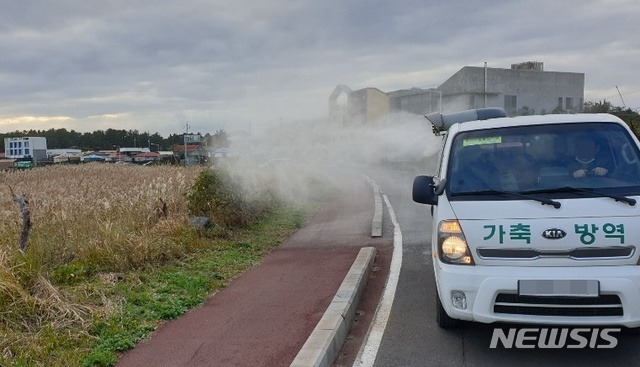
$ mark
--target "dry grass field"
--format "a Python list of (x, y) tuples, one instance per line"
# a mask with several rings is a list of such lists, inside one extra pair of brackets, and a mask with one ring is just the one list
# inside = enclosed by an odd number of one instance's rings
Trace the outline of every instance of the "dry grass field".
[[(230, 175), (230, 170), (219, 167), (206, 170), (202, 167), (91, 164), (42, 167), (22, 171), (0, 172), (0, 349), (0, 366), (112, 366), (120, 353), (131, 348), (164, 321), (177, 317), (204, 300), (261, 259), (304, 223), (305, 212), (316, 204), (292, 203), (313, 195), (320, 201), (333, 190), (314, 177), (296, 168), (287, 176), (273, 167), (246, 166)], [(27, 198), (32, 226), (26, 251), (21, 251), (19, 245), (23, 218), (15, 195)], [(215, 223), (212, 229), (200, 230), (194, 228), (189, 221), (191, 215), (206, 216)]]
[[(65, 342), (73, 343), (74, 338), (81, 338), (87, 335), (70, 335), (85, 329), (97, 315), (108, 313), (115, 308), (112, 300), (94, 289), (69, 292), (62, 288), (81, 283), (83, 279), (99, 274), (108, 286), (110, 278), (135, 268), (148, 267), (178, 258), (192, 250), (188, 246), (199, 241), (181, 241), (183, 232), (190, 230), (185, 195), (192, 186), (201, 168), (162, 166), (151, 167), (89, 164), (37, 168), (30, 170), (0, 173), (0, 297), (0, 361), (12, 361), (17, 346), (41, 347), (43, 356), (58, 349), (62, 339), (47, 334), (70, 334)], [(10, 192), (27, 197), (32, 223), (27, 252), (23, 253), (17, 247), (22, 224), (22, 215)]]
[[(4, 257), (15, 254), (22, 222), (18, 206), (13, 202), (9, 187), (16, 194), (26, 194), (31, 212), (32, 229), (29, 244), (29, 252), (35, 256), (44, 268), (55, 268), (62, 265), (77, 262), (94, 269), (124, 270), (158, 256), (157, 252), (166, 253), (168, 244), (161, 242), (165, 234), (181, 226), (187, 219), (187, 208), (184, 195), (193, 183), (200, 169), (179, 167), (161, 166), (150, 167), (90, 164), (48, 167), (24, 171), (0, 173), (1, 191), (0, 200), (0, 250)], [(166, 204), (166, 211), (161, 210)]]

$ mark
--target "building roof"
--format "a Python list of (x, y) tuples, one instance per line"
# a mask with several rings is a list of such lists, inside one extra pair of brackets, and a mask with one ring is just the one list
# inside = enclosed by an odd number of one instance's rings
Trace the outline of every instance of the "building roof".
[(500, 75), (541, 75), (571, 75), (584, 78), (584, 73), (577, 72), (557, 71), (534, 70), (526, 69), (502, 68), (475, 66), (464, 66), (440, 85), (437, 89), (443, 90), (442, 89), (448, 86), (455, 85), (457, 89), (462, 89), (468, 93), (473, 91), (468, 88), (473, 87), (479, 88), (483, 84), (479, 82), (485, 73), (485, 70), (491, 73), (500, 73)]
[(375, 87), (364, 87), (366, 88), (359, 89), (352, 92), (352, 94), (361, 94), (366, 93), (371, 91), (374, 92), (385, 95), (387, 95), (388, 94), (379, 89)]
[[(200, 149), (200, 148), (205, 149), (204, 146), (203, 146), (199, 144), (189, 144), (187, 145), (186, 146), (186, 150), (189, 151), (194, 151)], [(173, 149), (174, 152), (184, 152), (185, 150), (185, 145), (176, 145)]]
[(121, 147), (118, 152), (125, 153), (145, 152), (149, 152), (150, 150), (149, 148), (135, 147)]
[(65, 148), (61, 149), (47, 149), (46, 152), (47, 155), (66, 154), (81, 154), (83, 150), (78, 149)]
[(157, 158), (161, 157), (161, 154), (154, 152), (146, 152), (142, 153), (135, 155), (136, 158)]
[(348, 86), (344, 85), (337, 85), (336, 87), (330, 96), (330, 100), (334, 100), (335, 101), (342, 93), (346, 93), (348, 95), (353, 92)]
[(25, 136), (21, 137), (9, 137), (4, 139), (13, 140), (27, 140), (38, 139), (42, 139), (46, 140), (46, 137), (40, 137), (28, 136)]
[(98, 154), (90, 154), (83, 156), (83, 159), (86, 160), (104, 160), (105, 158), (105, 156)]
[(435, 93), (439, 95), (440, 91), (436, 89), (423, 89), (415, 87), (414, 88), (408, 89), (404, 89), (393, 91), (387, 93), (391, 98), (410, 96), (414, 95), (429, 94)]

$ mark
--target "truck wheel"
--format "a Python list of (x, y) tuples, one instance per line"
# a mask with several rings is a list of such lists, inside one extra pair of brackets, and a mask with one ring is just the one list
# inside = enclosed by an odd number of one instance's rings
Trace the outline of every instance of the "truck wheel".
[(442, 305), (439, 295), (436, 298), (437, 305), (436, 306), (436, 318), (438, 326), (444, 329), (457, 328), (461, 325), (461, 321), (457, 319), (451, 318), (446, 312)]

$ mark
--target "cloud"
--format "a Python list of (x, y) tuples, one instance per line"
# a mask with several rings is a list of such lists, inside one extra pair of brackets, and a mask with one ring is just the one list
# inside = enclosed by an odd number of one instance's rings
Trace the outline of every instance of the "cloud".
[[(320, 118), (327, 116), (327, 98), (337, 84), (388, 90), (415, 87), (436, 87), (465, 65), (481, 66), (485, 61), (492, 67), (509, 67), (511, 63), (533, 60), (544, 61), (546, 70), (585, 72), (587, 99), (618, 85), (629, 91), (640, 89), (640, 77), (633, 72), (640, 48), (635, 25), (640, 15), (640, 3), (634, 0), (570, 0), (560, 4), (551, 0), (426, 2), (415, 0), (396, 1), (303, 1), (267, 0), (259, 2), (186, 0), (181, 2), (158, 0), (92, 2), (28, 0), (4, 4), (0, 20), (0, 120), (22, 116), (70, 116), (76, 121), (86, 121), (90, 116), (109, 115), (127, 116), (128, 124), (169, 134), (175, 131), (178, 114), (203, 125), (277, 122), (281, 119)], [(640, 94), (629, 94), (628, 106), (640, 107)], [(20, 125), (29, 128), (32, 122), (26, 118)], [(3, 124), (0, 129), (14, 128), (15, 124)]]
[(22, 116), (8, 117), (0, 118), (0, 129), (7, 130), (16, 130), (39, 129), (47, 129), (54, 126), (63, 127), (73, 121), (73, 118), (66, 116), (26, 116)]

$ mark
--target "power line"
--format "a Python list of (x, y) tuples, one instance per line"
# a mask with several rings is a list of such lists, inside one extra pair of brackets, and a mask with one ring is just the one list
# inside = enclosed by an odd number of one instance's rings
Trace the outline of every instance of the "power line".
[(640, 89), (634, 89), (624, 92), (620, 92), (618, 89), (618, 93), (611, 94), (597, 98), (598, 99), (605, 99), (610, 98), (617, 97), (621, 94), (624, 96), (637, 93), (640, 93)]
[(615, 85), (616, 89), (617, 90), (623, 105), (623, 108), (626, 108), (626, 105), (621, 93), (620, 92), (620, 91), (617, 85), (616, 86)]

